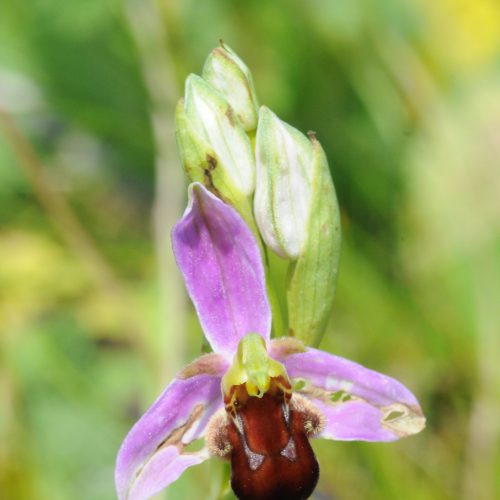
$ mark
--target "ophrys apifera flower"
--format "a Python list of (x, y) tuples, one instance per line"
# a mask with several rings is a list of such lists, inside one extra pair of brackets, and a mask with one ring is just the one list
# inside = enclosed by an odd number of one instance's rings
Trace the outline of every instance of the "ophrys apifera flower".
[[(289, 338), (270, 339), (271, 317), (260, 250), (253, 235), (237, 211), (210, 193), (201, 184), (195, 183), (189, 187), (189, 204), (182, 218), (174, 228), (172, 237), (174, 253), (205, 334), (213, 352), (202, 356), (183, 369), (130, 431), (117, 455), (116, 484), (119, 500), (140, 500), (149, 498), (177, 479), (186, 469), (212, 457), (230, 460), (232, 468), (231, 485), (240, 499), (306, 499), (315, 488), (319, 473), (319, 467), (310, 443), (311, 438), (375, 441), (391, 441), (421, 431), (425, 421), (418, 403), (412, 393), (396, 380), (324, 351), (307, 347), (298, 340)], [(186, 451), (187, 444), (204, 437), (205, 446), (197, 452)]]

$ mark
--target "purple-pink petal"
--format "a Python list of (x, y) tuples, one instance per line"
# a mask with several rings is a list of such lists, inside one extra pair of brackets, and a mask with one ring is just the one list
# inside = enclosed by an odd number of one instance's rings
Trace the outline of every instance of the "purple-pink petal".
[(383, 415), (380, 409), (360, 400), (354, 400), (332, 404), (327, 403), (315, 398), (309, 398), (313, 403), (325, 415), (325, 425), (324, 429), (318, 437), (329, 439), (349, 441), (350, 440), (373, 441), (394, 441), (401, 437), (393, 431), (383, 426)]
[(291, 379), (302, 380), (306, 383), (301, 391), (323, 410), (327, 419), (323, 436), (341, 440), (389, 441), (418, 432), (423, 429), (425, 422), (421, 409), (414, 395), (403, 385), (395, 379), (366, 368), (359, 364), (323, 351), (309, 348), (305, 352), (292, 354), (280, 359), (280, 349), (274, 349), (271, 341), (270, 354), (283, 362)]
[(190, 466), (197, 465), (205, 460), (209, 457), (208, 453), (193, 453), (181, 454), (176, 446), (167, 446), (156, 453), (141, 471), (141, 474), (133, 484), (126, 498), (129, 500), (147, 500), (173, 482)]
[(293, 354), (287, 357), (283, 361), (291, 378), (305, 378), (313, 385), (324, 389), (332, 393), (342, 390), (358, 397), (364, 399), (377, 406), (384, 406), (389, 405), (397, 401), (408, 405), (419, 406), (415, 396), (403, 385), (395, 379), (372, 370), (354, 362), (318, 349), (308, 348), (306, 352)]
[(194, 304), (206, 337), (214, 351), (232, 355), (236, 351), (239, 340), (248, 333), (255, 332), (268, 339), (270, 334), (271, 314), (266, 292), (265, 279), (259, 248), (252, 233), (236, 210), (223, 202), (208, 191), (200, 183), (193, 183), (189, 189), (189, 204), (182, 218), (174, 228), (172, 237), (174, 254), (185, 281), (188, 292)]
[[(195, 463), (200, 459), (179, 453), (185, 445), (203, 435), (210, 417), (222, 406), (220, 383), (221, 377), (228, 368), (226, 360), (219, 354), (211, 354), (201, 358), (202, 363), (194, 363), (186, 368), (165, 390), (156, 401), (134, 426), (125, 439), (118, 454), (115, 472), (115, 481), (119, 500), (129, 499), (128, 493), (135, 490), (137, 498), (141, 498), (138, 484), (144, 484), (147, 489), (153, 484), (160, 484), (157, 480), (149, 477), (161, 463), (165, 464), (171, 460), (162, 488), (175, 479), (178, 471)], [(168, 450), (172, 446), (177, 449), (178, 457)]]

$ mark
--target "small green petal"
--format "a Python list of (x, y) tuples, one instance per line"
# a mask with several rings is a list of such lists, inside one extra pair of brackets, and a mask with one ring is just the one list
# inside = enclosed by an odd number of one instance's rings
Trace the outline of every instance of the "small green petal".
[(222, 379), (222, 389), (225, 396), (230, 393), (231, 387), (243, 384), (245, 384), (249, 396), (256, 396), (260, 398), (269, 390), (271, 378), (282, 376), (288, 379), (284, 366), (270, 357), (267, 352), (265, 340), (258, 334), (252, 333), (245, 336), (240, 342), (232, 365)]

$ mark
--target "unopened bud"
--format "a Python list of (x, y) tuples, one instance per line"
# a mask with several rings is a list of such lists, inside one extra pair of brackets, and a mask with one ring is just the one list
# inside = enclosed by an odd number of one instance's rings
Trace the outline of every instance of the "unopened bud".
[(242, 127), (235, 118), (231, 107), (222, 95), (200, 77), (195, 75), (190, 75), (186, 82), (184, 103), (179, 105), (176, 122), (176, 129), (181, 156), (187, 172), (201, 171), (212, 178), (218, 176), (222, 179), (227, 181), (240, 193), (245, 196), (251, 195), (254, 189), (255, 179), (255, 161), (250, 141)]
[(307, 241), (297, 261), (292, 265), (287, 290), (287, 298), (290, 335), (302, 340), (307, 345), (318, 346), (331, 313), (335, 291), (339, 264), (341, 241), (340, 212), (325, 153), (313, 133), (310, 137), (313, 150), (313, 160), (311, 166), (311, 197), (310, 216), (307, 229)]
[(213, 50), (208, 57), (205, 63), (202, 74), (203, 78), (222, 94), (227, 100), (233, 109), (244, 130), (248, 132), (255, 130), (257, 126), (258, 114), (258, 103), (252, 77), (250, 71), (243, 61), (236, 55), (230, 47), (221, 42), (221, 46)]
[(254, 212), (259, 229), (266, 245), (279, 255), (286, 258), (295, 259), (300, 255), (305, 246), (308, 236), (308, 227), (311, 209), (313, 162), (313, 149), (310, 140), (296, 129), (282, 121), (266, 107), (261, 107), (256, 139), (256, 151), (257, 181), (254, 202)]
[(340, 252), (341, 235), (339, 209), (325, 154), (312, 133), (309, 138), (294, 128), (280, 120), (268, 108), (261, 107), (256, 142), (257, 183), (254, 201), (254, 211), (258, 226), (266, 245), (279, 255), (294, 261), (290, 266), (287, 293), (289, 335), (299, 339), (308, 345), (318, 346), (330, 314), (335, 291)]

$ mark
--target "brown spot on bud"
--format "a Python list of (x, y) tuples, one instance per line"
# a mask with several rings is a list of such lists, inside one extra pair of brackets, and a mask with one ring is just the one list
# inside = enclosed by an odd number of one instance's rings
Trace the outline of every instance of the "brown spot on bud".
[(229, 121), (231, 126), (234, 127), (236, 126), (233, 109), (229, 106), (228, 107), (225, 114)]
[(317, 142), (316, 136), (316, 132), (311, 130), (310, 129), (307, 133), (307, 135), (311, 142)]

